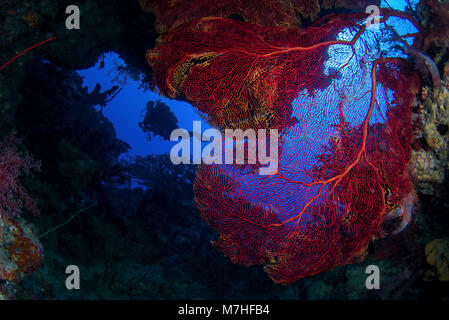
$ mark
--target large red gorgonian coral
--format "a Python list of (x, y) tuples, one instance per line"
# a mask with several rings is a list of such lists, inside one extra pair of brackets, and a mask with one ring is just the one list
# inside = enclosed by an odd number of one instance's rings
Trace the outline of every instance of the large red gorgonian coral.
[(387, 217), (396, 216), (407, 222), (414, 199), (414, 192), (407, 169), (410, 158), (412, 135), (411, 108), (418, 84), (416, 76), (394, 48), (401, 44), (392, 40), (398, 33), (383, 24), (391, 17), (404, 15), (393, 11), (383, 11), (381, 32), (374, 28), (368, 30), (364, 23), (365, 13), (332, 15), (319, 20), (305, 30), (273, 23), (270, 15), (267, 23), (243, 22), (216, 15), (180, 22), (161, 38), (157, 47), (148, 52), (147, 59), (154, 71), (154, 81), (164, 95), (190, 101), (211, 124), (221, 129), (234, 128), (275, 128), (280, 130), (279, 171), (273, 176), (261, 176), (256, 173), (258, 165), (204, 165), (199, 168), (194, 187), (197, 204), (205, 221), (217, 230), (219, 237), (214, 243), (231, 261), (245, 265), (265, 264), (265, 269), (274, 281), (284, 284), (331, 269), (337, 266), (362, 260), (370, 240), (384, 236), (383, 223)]

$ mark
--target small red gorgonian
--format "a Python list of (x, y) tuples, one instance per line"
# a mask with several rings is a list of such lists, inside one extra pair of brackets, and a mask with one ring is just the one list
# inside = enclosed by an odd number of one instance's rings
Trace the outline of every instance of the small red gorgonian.
[(37, 162), (33, 162), (31, 157), (27, 154), (22, 156), (18, 151), (16, 146), (19, 141), (14, 135), (10, 135), (1, 141), (0, 142), (0, 218), (9, 218), (20, 215), (23, 209), (26, 209), (36, 214), (39, 212), (34, 201), (28, 194), (24, 187), (20, 183), (19, 178), (22, 173), (27, 174), (31, 169), (38, 170), (41, 165)]

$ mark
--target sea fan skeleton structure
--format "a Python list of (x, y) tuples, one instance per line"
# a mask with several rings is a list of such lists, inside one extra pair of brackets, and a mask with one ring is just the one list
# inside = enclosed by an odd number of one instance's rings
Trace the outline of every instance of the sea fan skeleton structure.
[[(413, 29), (420, 29), (413, 20), (394, 10), (383, 10), (379, 26), (365, 26), (366, 13), (358, 13), (331, 15), (316, 21), (306, 29), (296, 28), (290, 12), (276, 6), (277, 1), (265, 1), (278, 9), (264, 19), (264, 15), (252, 16), (240, 7), (238, 13), (245, 21), (227, 17), (239, 1), (230, 1), (227, 9), (215, 10), (212, 16), (200, 8), (191, 20), (168, 20), (170, 9), (163, 16), (159, 13), (159, 27), (162, 34), (156, 47), (148, 51), (147, 59), (154, 72), (154, 83), (164, 95), (189, 102), (217, 129), (278, 129), (280, 133), (278, 173), (268, 176), (257, 175), (259, 165), (202, 165), (198, 170), (194, 188), (197, 205), (204, 220), (218, 232), (218, 239), (212, 243), (233, 262), (244, 265), (263, 264), (267, 273), (277, 283), (285, 284), (332, 269), (337, 266), (361, 261), (371, 240), (386, 236), (382, 225), (387, 217), (395, 216), (401, 220), (400, 229), (408, 222), (415, 197), (408, 169), (413, 139), (411, 109), (418, 86), (418, 78), (408, 65), (401, 50), (395, 51), (394, 47), (400, 45), (385, 26), (386, 21), (401, 19)], [(401, 33), (412, 46), (413, 33)], [(283, 16), (283, 23), (276, 23), (275, 15)], [(150, 6), (147, 1), (142, 1), (144, 7)], [(253, 6), (264, 6), (262, 2)]]

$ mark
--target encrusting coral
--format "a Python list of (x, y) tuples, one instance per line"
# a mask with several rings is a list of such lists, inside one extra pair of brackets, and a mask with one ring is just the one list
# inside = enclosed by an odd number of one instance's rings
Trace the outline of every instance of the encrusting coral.
[(435, 239), (430, 242), (426, 245), (425, 252), (427, 263), (434, 268), (425, 271), (427, 272), (424, 275), (424, 279), (428, 281), (432, 280), (434, 277), (443, 282), (449, 281), (449, 241), (445, 239)]

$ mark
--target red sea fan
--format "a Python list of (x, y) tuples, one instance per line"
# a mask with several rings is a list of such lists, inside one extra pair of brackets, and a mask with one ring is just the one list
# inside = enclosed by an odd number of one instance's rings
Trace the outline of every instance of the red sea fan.
[(36, 214), (39, 212), (33, 199), (31, 199), (27, 192), (21, 184), (19, 178), (22, 173), (27, 173), (32, 169), (36, 170), (39, 169), (39, 163), (33, 161), (29, 155), (21, 156), (16, 147), (18, 139), (11, 135), (0, 142), (0, 218), (10, 218), (19, 215), (24, 208)]
[[(397, 210), (402, 218), (409, 219), (409, 206), (413, 204), (414, 192), (407, 170), (411, 152), (411, 107), (417, 86), (416, 75), (400, 69), (407, 67), (398, 63), (392, 63), (378, 70), (378, 85), (385, 83), (379, 94), (387, 88), (394, 88), (398, 93), (392, 98), (390, 106), (384, 108), (386, 121), (374, 120), (382, 115), (373, 109), (373, 114), (357, 124), (356, 120), (345, 122), (345, 126), (337, 129), (338, 134), (332, 134), (328, 145), (324, 144), (324, 150), (313, 153), (315, 140), (304, 136), (305, 119), (301, 120), (284, 135), (279, 173), (268, 178), (249, 173), (243, 173), (234, 165), (219, 165), (203, 166), (198, 170), (194, 188), (197, 204), (204, 220), (218, 232), (219, 238), (213, 244), (233, 262), (245, 265), (264, 264), (267, 272), (275, 282), (286, 284), (302, 278), (329, 270), (337, 266), (361, 261), (368, 245), (373, 239), (383, 237), (383, 220)], [(308, 97), (313, 103), (296, 105), (309, 115), (307, 108), (318, 110), (320, 97)], [(326, 119), (318, 121), (318, 126), (328, 127)], [(355, 105), (369, 113), (369, 106)], [(326, 132), (315, 128), (314, 133), (320, 135)], [(362, 91), (357, 98), (364, 96)], [(333, 113), (327, 109), (331, 118)]]
[[(312, 92), (328, 85), (332, 77), (323, 75), (323, 65), (326, 60), (329, 45), (339, 43), (331, 40), (342, 26), (350, 27), (356, 25), (353, 17), (342, 15), (327, 20), (325, 24), (319, 27), (309, 27), (306, 32), (299, 29), (288, 29), (280, 27), (264, 27), (223, 18), (204, 18), (191, 21), (162, 37), (158, 46), (147, 53), (147, 59), (154, 72), (154, 81), (164, 95), (189, 101), (202, 113), (206, 115), (209, 121), (220, 128), (276, 128), (280, 129), (294, 121), (290, 116), (292, 102), (300, 91), (306, 89)], [(343, 43), (350, 45), (350, 40)]]
[[(383, 222), (392, 215), (408, 220), (415, 195), (408, 171), (411, 152), (412, 130), (411, 108), (418, 85), (416, 76), (403, 58), (384, 56), (380, 33), (367, 30), (363, 22), (366, 14), (332, 15), (317, 21), (306, 30), (237, 21), (221, 17), (205, 17), (186, 22), (161, 37), (158, 46), (148, 52), (147, 58), (154, 72), (154, 81), (164, 95), (188, 101), (202, 113), (211, 124), (222, 130), (230, 128), (275, 129), (280, 130), (279, 171), (271, 176), (263, 176), (237, 165), (202, 165), (198, 171), (194, 186), (196, 202), (204, 220), (218, 232), (218, 238), (213, 244), (233, 262), (245, 265), (264, 264), (268, 274), (275, 282), (284, 284), (363, 259), (369, 242), (384, 235)], [(380, 23), (395, 15), (404, 18), (402, 14), (387, 10)]]

